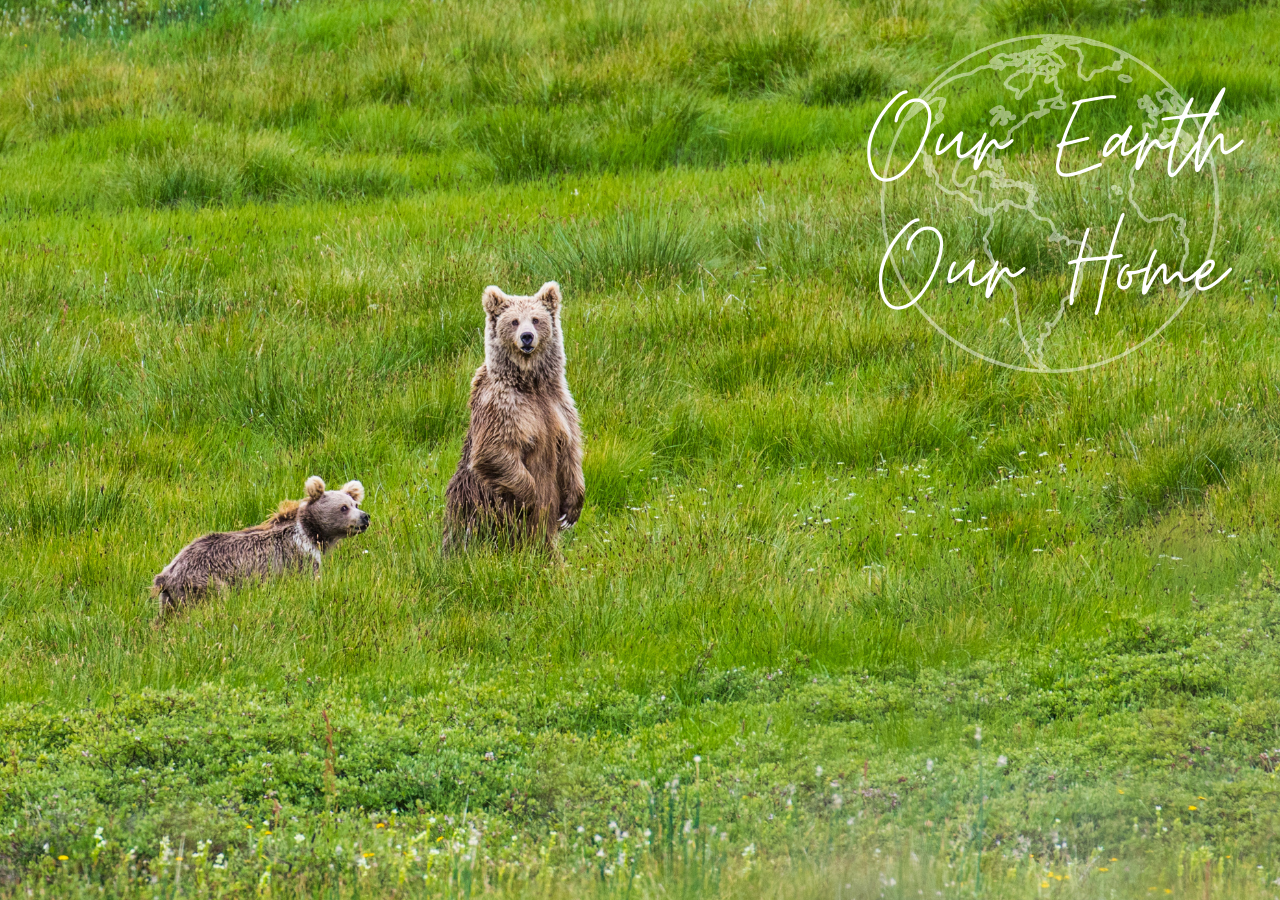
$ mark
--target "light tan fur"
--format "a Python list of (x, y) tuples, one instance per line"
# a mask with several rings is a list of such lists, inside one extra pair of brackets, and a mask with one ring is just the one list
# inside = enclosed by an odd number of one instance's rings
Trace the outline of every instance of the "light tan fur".
[(533, 540), (554, 548), (560, 530), (574, 525), (581, 511), (585, 492), (582, 470), (582, 439), (576, 407), (567, 384), (560, 317), (561, 295), (558, 284), (549, 281), (534, 296), (512, 296), (491, 285), (484, 293), (486, 359), (473, 378), (469, 404), (471, 419), (458, 468), (446, 491), (445, 552), (478, 530), (493, 531), (513, 541)]

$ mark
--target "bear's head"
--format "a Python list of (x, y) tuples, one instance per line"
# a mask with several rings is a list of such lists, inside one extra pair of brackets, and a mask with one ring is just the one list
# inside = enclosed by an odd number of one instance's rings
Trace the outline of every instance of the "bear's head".
[(511, 365), (525, 374), (544, 368), (549, 362), (556, 366), (563, 361), (563, 345), (559, 321), (561, 290), (556, 282), (548, 282), (533, 296), (512, 296), (493, 286), (487, 287), (482, 298), (486, 317), (486, 364), (495, 375)]
[(349, 481), (339, 490), (327, 491), (324, 482), (319, 476), (312, 476), (305, 482), (306, 498), (299, 508), (298, 519), (309, 536), (323, 546), (329, 546), (344, 537), (364, 532), (369, 526), (370, 516), (358, 507), (364, 498), (364, 490), (360, 481)]

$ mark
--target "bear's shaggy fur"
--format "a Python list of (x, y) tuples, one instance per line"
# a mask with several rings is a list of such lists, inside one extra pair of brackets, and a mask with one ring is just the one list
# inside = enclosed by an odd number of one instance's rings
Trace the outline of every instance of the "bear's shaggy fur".
[(446, 522), (443, 549), (446, 554), (458, 541), (464, 542), (478, 530), (492, 531), (513, 541), (533, 540), (554, 549), (559, 531), (576, 523), (583, 505), (585, 489), (582, 468), (582, 439), (576, 407), (565, 377), (565, 358), (560, 320), (561, 292), (556, 282), (547, 282), (534, 296), (510, 296), (492, 285), (484, 291), (485, 333), (485, 362), (474, 374), (470, 397), (470, 421), (458, 467), (446, 490)]
[(252, 577), (269, 577), (288, 571), (311, 571), (318, 577), (323, 553), (344, 537), (362, 532), (368, 528), (370, 516), (358, 508), (365, 495), (360, 481), (350, 481), (338, 491), (327, 491), (321, 478), (312, 475), (305, 483), (306, 498), (300, 501), (283, 501), (273, 515), (262, 523), (236, 532), (207, 534), (186, 546), (153, 580), (152, 595), (158, 599), (160, 614), (193, 600), (211, 588), (227, 586)]

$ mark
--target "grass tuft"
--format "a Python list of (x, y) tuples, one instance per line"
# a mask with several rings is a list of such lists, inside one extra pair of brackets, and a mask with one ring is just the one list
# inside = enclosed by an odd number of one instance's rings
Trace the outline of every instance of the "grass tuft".
[(671, 208), (654, 206), (641, 209), (622, 210), (603, 226), (581, 221), (556, 226), (544, 240), (519, 259), (517, 263), (538, 271), (543, 271), (579, 289), (622, 287), (634, 282), (654, 281), (662, 283), (691, 278), (705, 264), (712, 264), (709, 245), (694, 223), (680, 217)]

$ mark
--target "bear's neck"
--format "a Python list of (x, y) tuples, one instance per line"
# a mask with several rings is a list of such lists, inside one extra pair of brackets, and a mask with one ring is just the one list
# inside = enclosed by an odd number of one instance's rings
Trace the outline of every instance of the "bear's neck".
[(551, 347), (539, 355), (527, 365), (504, 355), (486, 364), (491, 378), (505, 386), (526, 393), (544, 393), (558, 384), (563, 365), (562, 356), (556, 347)]
[(295, 528), (295, 542), (301, 550), (319, 561), (321, 554), (328, 549), (328, 543), (322, 539), (321, 532), (311, 516), (307, 515), (308, 511), (305, 507), (299, 515)]

